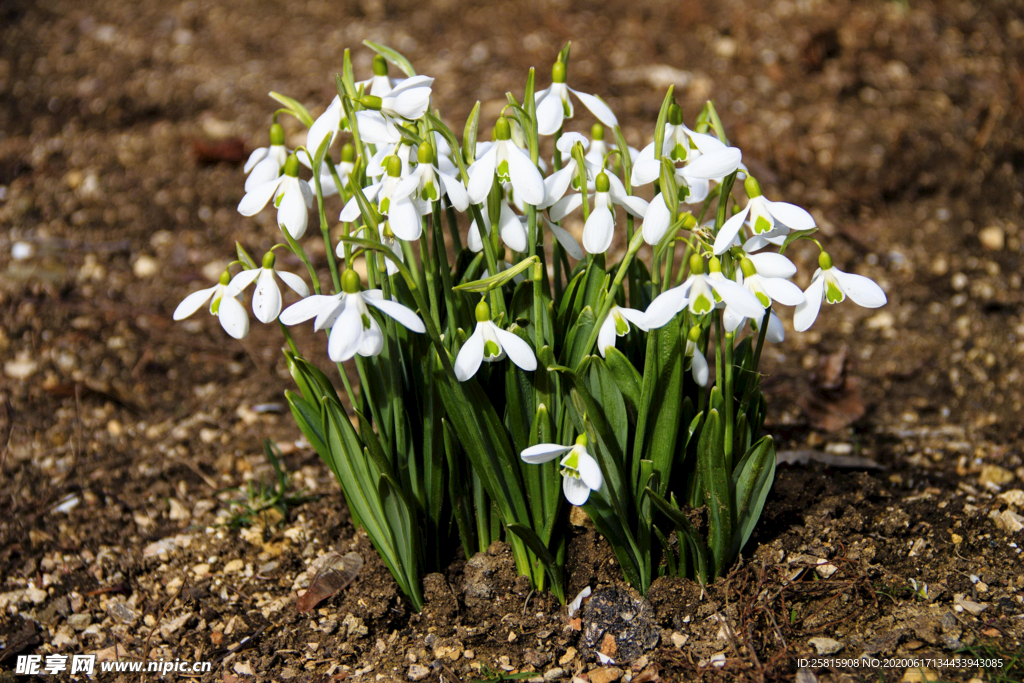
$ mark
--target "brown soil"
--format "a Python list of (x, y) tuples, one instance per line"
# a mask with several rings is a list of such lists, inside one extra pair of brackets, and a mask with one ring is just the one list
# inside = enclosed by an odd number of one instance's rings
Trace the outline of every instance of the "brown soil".
[[(1021, 680), (1024, 601), (1023, 535), (1014, 516), (1024, 505), (1021, 425), (1024, 357), (1020, 255), (1024, 178), (1024, 5), (1020, 2), (913, 2), (592, 3), (322, 2), (299, 3), (10, 0), (0, 6), (0, 400), (0, 605), (0, 681), (12, 680), (14, 655), (55, 653), (215, 662), (202, 681), (381, 681), (424, 674), (432, 680), (497, 680), (509, 672), (546, 672), (550, 680), (793, 680), (798, 660), (837, 640), (839, 657), (895, 657), (895, 666), (879, 672), (814, 668), (821, 680), (900, 680), (910, 658), (1003, 657), (1004, 667), (932, 666), (944, 680)], [(645, 144), (666, 86), (673, 81), (688, 119), (711, 96), (768, 197), (802, 203), (816, 216), (838, 265), (878, 279), (890, 297), (884, 310), (828, 306), (811, 333), (796, 334), (766, 353), (772, 432), (797, 463), (783, 466), (744, 561), (729, 578), (703, 590), (693, 582), (659, 579), (643, 604), (624, 587), (612, 555), (586, 526), (575, 527), (570, 549), (570, 590), (591, 586), (596, 595), (574, 622), (548, 595), (530, 595), (502, 545), (425, 578), (426, 609), (413, 615), (364, 536), (355, 536), (336, 486), (280, 406), (288, 380), (276, 330), (257, 325), (242, 344), (230, 341), (210, 316), (172, 324), (173, 306), (220, 271), (237, 240), (259, 251), (277, 234), (269, 211), (252, 220), (238, 217), (244, 153), (264, 143), (274, 89), (323, 108), (344, 50), (366, 38), (393, 45), (436, 81), (435, 99), (457, 128), (477, 98), (489, 122), (532, 64), (543, 74), (565, 40), (574, 40), (570, 77), (577, 88), (606, 96), (635, 146)], [(320, 496), (242, 532), (224, 526), (236, 488), (271, 476), (261, 445), (265, 437), (279, 444), (296, 487)], [(330, 550), (359, 551), (366, 563), (353, 585), (306, 616), (294, 604), (313, 560)], [(13, 262), (10, 247), (19, 239), (35, 246), (34, 258)], [(814, 252), (793, 248), (806, 286)], [(595, 652), (615, 646), (617, 665), (598, 667)], [(355, 49), (357, 74), (369, 73), (370, 52)], [(842, 457), (867, 458), (882, 467), (846, 467)]]

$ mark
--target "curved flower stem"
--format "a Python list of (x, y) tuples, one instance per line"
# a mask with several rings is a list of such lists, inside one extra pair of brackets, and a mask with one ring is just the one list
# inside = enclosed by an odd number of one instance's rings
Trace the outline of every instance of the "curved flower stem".
[(289, 331), (287, 326), (282, 323), (278, 320), (279, 325), (291, 352), (296, 356), (300, 355), (293, 338)]

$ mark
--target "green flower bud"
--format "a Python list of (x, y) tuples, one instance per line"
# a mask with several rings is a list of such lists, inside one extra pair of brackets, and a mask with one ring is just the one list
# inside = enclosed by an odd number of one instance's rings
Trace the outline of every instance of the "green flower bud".
[(287, 159), (284, 166), (284, 174), (290, 177), (298, 177), (299, 173), (299, 161), (296, 155), (293, 152)]
[(610, 184), (609, 180), (607, 176), (603, 171), (597, 177), (595, 183), (595, 188), (597, 192), (609, 192), (610, 188)]
[(586, 447), (588, 443), (588, 439), (586, 434), (582, 432), (576, 439), (575, 444), (582, 447)]
[(493, 137), (494, 140), (511, 140), (511, 126), (507, 118), (503, 116), (498, 118), (494, 126)]
[(218, 283), (223, 286), (227, 286), (231, 281), (231, 277), (230, 273), (227, 269), (223, 271), (219, 278)]
[(344, 271), (341, 277), (342, 291), (348, 294), (354, 294), (359, 292), (361, 288), (361, 281), (358, 273), (350, 268)]
[(554, 63), (552, 69), (552, 79), (553, 83), (564, 84), (566, 81), (566, 67), (564, 63), (559, 60)]
[(400, 158), (396, 155), (388, 157), (386, 164), (386, 171), (388, 176), (395, 178), (400, 177), (402, 169), (402, 163)]
[(709, 261), (709, 271), (713, 273), (720, 273), (722, 269), (720, 260), (717, 256), (713, 256)]
[(704, 274), (704, 261), (702, 256), (698, 254), (693, 254), (690, 258), (690, 270), (692, 275)]
[(364, 108), (379, 111), (382, 106), (382, 98), (371, 95), (364, 95), (359, 98), (359, 102)]
[(591, 134), (593, 141), (604, 141), (605, 133), (603, 125), (599, 123), (595, 123), (592, 127)]
[(827, 270), (833, 268), (833, 261), (830, 255), (826, 252), (822, 251), (819, 256), (818, 260), (820, 268), (823, 270)]
[(490, 320), (490, 311), (488, 303), (482, 299), (477, 305), (475, 309), (475, 317), (478, 322), (486, 322)]
[(271, 251), (267, 251), (263, 257), (262, 262), (262, 267), (266, 269), (273, 269), (276, 261), (275, 254)]
[(681, 108), (677, 103), (671, 103), (668, 113), (668, 122), (674, 126), (680, 126), (683, 122), (683, 118)]
[(270, 139), (270, 146), (280, 146), (284, 145), (285, 139), (283, 128), (280, 124), (275, 123), (271, 126), (269, 135)]
[(741, 269), (743, 274), (746, 279), (756, 274), (756, 269), (753, 263), (749, 258), (743, 257), (740, 262)]
[(420, 164), (433, 164), (433, 153), (429, 144), (422, 144), (419, 145), (417, 157)]
[(697, 224), (697, 220), (690, 211), (679, 215), (679, 219), (682, 223), (681, 229), (688, 230), (692, 230)]
[(355, 158), (355, 150), (354, 146), (350, 143), (345, 143), (342, 148), (341, 153), (341, 161), (350, 163), (354, 162)]
[(744, 188), (749, 199), (750, 198), (754, 198), (762, 195), (762, 191), (758, 182), (752, 175), (748, 175), (744, 182)]
[(690, 328), (687, 335), (687, 339), (692, 342), (697, 343), (701, 336), (702, 330), (700, 326), (695, 326)]
[(388, 65), (386, 59), (382, 56), (378, 54), (373, 58), (373, 72), (375, 76), (388, 76)]

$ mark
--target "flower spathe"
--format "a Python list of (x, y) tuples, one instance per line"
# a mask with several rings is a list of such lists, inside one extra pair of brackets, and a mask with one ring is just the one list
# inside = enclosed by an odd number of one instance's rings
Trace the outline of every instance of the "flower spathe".
[(291, 154), (284, 165), (284, 173), (278, 177), (263, 183), (247, 191), (236, 209), (244, 216), (252, 216), (262, 210), (272, 198), (278, 210), (277, 223), (283, 229), (294, 239), (300, 239), (304, 234), (308, 224), (308, 210), (312, 207), (314, 195), (307, 182), (298, 177), (299, 162), (295, 154)]
[(585, 435), (580, 435), (573, 446), (547, 443), (530, 447), (521, 452), (521, 460), (531, 464), (540, 464), (548, 462), (566, 453), (559, 463), (559, 470), (563, 478), (563, 493), (570, 504), (577, 506), (583, 506), (589, 498), (591, 491), (600, 490), (603, 484), (603, 477), (599, 464), (587, 451), (587, 439)]
[(506, 356), (523, 371), (534, 371), (537, 367), (536, 357), (530, 345), (514, 333), (502, 329), (490, 321), (490, 309), (486, 301), (481, 301), (476, 308), (476, 326), (474, 332), (460, 349), (454, 365), (455, 377), (461, 382), (467, 381), (475, 375), (483, 361), (496, 362), (503, 360)]
[(877, 308), (887, 303), (887, 298), (883, 290), (872, 279), (856, 274), (843, 272), (834, 266), (830, 255), (823, 251), (819, 256), (819, 268), (815, 273), (809, 286), (805, 292), (806, 301), (797, 306), (794, 313), (794, 329), (801, 332), (809, 329), (816, 319), (823, 300), (831, 304), (841, 303), (847, 296), (860, 306), (867, 308)]
[(228, 295), (227, 291), (231, 278), (230, 274), (226, 269), (220, 277), (218, 283), (212, 287), (189, 294), (176, 308), (173, 314), (173, 320), (178, 321), (189, 317), (210, 300), (210, 314), (217, 316), (223, 329), (232, 337), (236, 339), (242, 339), (247, 335), (249, 328), (248, 316), (237, 296)]
[(617, 119), (611, 109), (596, 96), (571, 89), (566, 84), (566, 66), (560, 61), (556, 61), (552, 69), (552, 84), (546, 89), (537, 92), (535, 96), (538, 131), (539, 135), (552, 135), (562, 127), (564, 120), (573, 117), (574, 110), (569, 97), (570, 92), (576, 96), (584, 105), (603, 124), (612, 128), (618, 125)]

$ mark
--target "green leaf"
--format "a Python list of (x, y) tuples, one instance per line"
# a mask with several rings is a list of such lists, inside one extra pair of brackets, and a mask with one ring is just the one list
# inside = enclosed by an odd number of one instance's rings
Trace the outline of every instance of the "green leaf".
[(628, 144), (625, 138), (620, 126), (615, 126), (614, 133), (616, 143), (616, 147), (620, 152), (619, 157), (623, 166), (623, 173), (625, 181), (625, 185), (627, 189), (631, 189), (631, 184), (632, 162)]
[(571, 41), (568, 41), (562, 49), (559, 54), (558, 59), (560, 61), (568, 68), (571, 46)]
[(238, 258), (246, 267), (246, 269), (255, 269), (260, 268), (252, 258), (246, 251), (240, 242), (236, 241), (236, 250)]
[(285, 390), (285, 396), (297, 425), (310, 444), (335, 476), (339, 478), (340, 476), (326, 445), (326, 438), (319, 410), (315, 409), (312, 404), (289, 390)]
[(271, 91), (268, 96), (280, 103), (301, 121), (307, 128), (311, 127), (314, 121), (307, 109), (297, 101), (292, 98), (282, 94)]
[(460, 291), (474, 293), (483, 293), (506, 284), (516, 276), (526, 271), (535, 263), (540, 261), (539, 257), (535, 255), (524, 259), (513, 266), (496, 274), (483, 279), (460, 284), (454, 287), (455, 291)]
[(795, 241), (809, 237), (812, 234), (818, 231), (818, 227), (815, 227), (810, 229), (792, 232), (788, 235), (779, 249), (779, 255), (784, 254), (785, 250)]
[(646, 488), (645, 493), (662, 513), (666, 515), (675, 527), (680, 541), (686, 541), (696, 559), (698, 578), (702, 584), (707, 583), (708, 574), (707, 569), (708, 563), (707, 548), (704, 540), (688, 518), (679, 508), (675, 500), (668, 501), (651, 488)]
[(666, 492), (676, 456), (678, 435), (681, 424), (679, 418), (683, 398), (684, 368), (684, 346), (680, 334), (680, 325), (678, 316), (660, 330), (650, 332), (656, 339), (656, 358), (654, 394), (650, 399), (649, 419), (647, 428), (651, 436), (650, 441), (645, 443), (643, 453), (645, 458), (650, 459), (661, 478), (659, 490), (662, 494)]
[(631, 407), (635, 414), (638, 410), (640, 404), (643, 379), (630, 360), (620, 351), (614, 347), (610, 347), (605, 350), (606, 355), (604, 361), (610, 371), (613, 378), (627, 404)]
[(668, 119), (669, 107), (673, 104), (674, 86), (669, 86), (658, 114), (655, 131), (654, 159), (661, 159), (664, 146), (664, 137), (665, 125)]
[(661, 163), (660, 178), (661, 196), (669, 209), (674, 220), (678, 210), (679, 200), (678, 195), (679, 187), (675, 177), (675, 166), (672, 160), (667, 157), (661, 157)]
[(346, 96), (350, 99), (354, 100), (358, 95), (355, 84), (354, 72), (352, 64), (350, 50), (346, 48), (343, 54), (343, 66), (342, 73), (336, 77), (336, 82), (341, 86), (337, 88), (339, 96)]
[(728, 565), (732, 541), (732, 523), (733, 515), (732, 504), (731, 481), (726, 469), (723, 440), (724, 434), (721, 418), (717, 410), (710, 410), (701, 433), (697, 449), (698, 458), (697, 465), (701, 480), (703, 501), (708, 511), (710, 548), (714, 576), (723, 576)]
[(586, 345), (595, 324), (595, 316), (593, 310), (590, 306), (586, 306), (580, 313), (566, 338), (566, 343), (562, 354), (566, 365), (575, 368), (587, 353)]
[(773, 483), (776, 466), (776, 456), (773, 438), (765, 436), (748, 451), (738, 464), (733, 475), (735, 494), (734, 508), (736, 515), (736, 526), (734, 532), (730, 561), (735, 558), (749, 539), (761, 515), (765, 501)]
[(480, 111), (480, 101), (478, 100), (475, 104), (468, 117), (465, 125), (463, 138), (462, 155), (465, 163), (470, 164), (475, 161)]
[(563, 568), (533, 529), (521, 524), (510, 524), (505, 527), (520, 538), (540, 560), (551, 582), (551, 591), (561, 603), (565, 604), (565, 597), (563, 585)]
[(623, 397), (606, 365), (599, 358), (595, 357), (598, 361), (590, 365), (590, 382), (591, 394), (600, 407), (603, 414), (617, 443), (619, 452), (626, 454), (626, 443), (629, 432), (629, 422)]
[(362, 43), (382, 56), (388, 61), (398, 67), (406, 76), (411, 77), (417, 74), (408, 59), (395, 50), (391, 48), (365, 39)]

